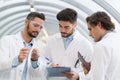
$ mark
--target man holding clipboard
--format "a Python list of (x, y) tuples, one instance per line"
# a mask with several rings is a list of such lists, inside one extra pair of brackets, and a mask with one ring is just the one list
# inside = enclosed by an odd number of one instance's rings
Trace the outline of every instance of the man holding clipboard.
[(58, 11), (57, 17), (56, 15), (58, 21), (59, 29), (60, 32), (50, 37), (47, 42), (46, 46), (45, 50), (46, 48), (46, 54), (45, 54), (48, 59), (49, 57), (49, 61), (50, 59), (52, 63), (48, 64), (54, 66), (56, 66), (62, 68), (60, 67), (64, 67), (63, 69), (67, 68), (68, 66), (71, 70), (72, 71), (67, 71), (63, 72), (63, 76), (62, 77), (54, 76), (49, 76), (49, 80), (73, 80), (78, 78), (78, 76), (80, 80), (85, 80), (84, 77), (85, 76), (83, 71), (82, 67), (76, 67), (74, 66), (76, 61), (77, 61), (78, 57), (78, 51), (80, 51), (85, 58), (85, 59), (89, 61), (91, 59), (90, 55), (91, 56), (93, 49), (91, 44), (86, 38), (81, 35), (77, 29), (77, 19), (78, 15), (76, 11), (70, 8), (66, 8), (64, 9), (59, 12)]

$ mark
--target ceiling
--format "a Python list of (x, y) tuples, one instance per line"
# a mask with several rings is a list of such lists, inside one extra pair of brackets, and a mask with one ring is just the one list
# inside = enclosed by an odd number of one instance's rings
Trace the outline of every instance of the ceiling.
[(17, 32), (21, 31), (24, 26), (24, 21), (27, 15), (30, 11), (31, 4), (32, 6), (36, 11), (43, 12), (45, 14), (46, 18), (45, 24), (44, 25), (45, 27), (38, 37), (41, 40), (43, 40), (50, 35), (51, 35), (58, 32), (58, 22), (56, 18), (56, 14), (61, 10), (65, 8), (71, 8), (75, 9), (78, 13), (78, 27), (77, 27), (82, 35), (86, 37), (87, 39), (91, 40), (91, 39), (88, 34), (87, 26), (85, 20), (86, 17), (94, 12), (99, 11), (104, 11), (108, 13), (111, 17), (113, 22), (115, 23), (116, 27), (116, 31), (120, 32), (120, 1), (118, 0), (0, 0), (0, 35), (0, 39), (3, 36), (17, 33)]

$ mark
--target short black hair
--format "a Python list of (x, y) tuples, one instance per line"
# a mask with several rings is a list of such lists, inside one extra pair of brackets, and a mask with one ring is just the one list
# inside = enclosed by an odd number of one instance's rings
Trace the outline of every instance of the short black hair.
[(26, 18), (30, 21), (32, 20), (36, 17), (37, 17), (45, 21), (45, 15), (42, 13), (34, 12), (30, 12)]
[(110, 17), (109, 17), (107, 13), (101, 11), (97, 11), (99, 12), (96, 12), (86, 18), (86, 22), (91, 24), (92, 25), (96, 26), (99, 22), (100, 22), (103, 28), (107, 30), (114, 30), (115, 28), (115, 26), (113, 22), (112, 22)]
[(58, 21), (59, 20), (60, 21), (61, 20), (65, 21), (69, 21), (69, 22), (73, 23), (77, 21), (77, 12), (74, 10), (70, 8), (66, 8), (64, 9), (58, 13), (56, 17)]

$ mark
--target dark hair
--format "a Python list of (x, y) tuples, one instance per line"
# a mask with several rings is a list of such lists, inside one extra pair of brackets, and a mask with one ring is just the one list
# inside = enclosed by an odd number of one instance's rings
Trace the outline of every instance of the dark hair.
[(77, 21), (77, 12), (74, 10), (69, 8), (65, 8), (67, 9), (64, 9), (58, 13), (56, 17), (58, 18), (56, 19), (60, 21), (61, 20), (66, 21), (70, 21), (68, 22), (73, 23)]
[(45, 21), (45, 15), (42, 13), (35, 12), (31, 12), (31, 14), (30, 12), (26, 18), (30, 21), (32, 20), (36, 17), (37, 17)]
[(112, 21), (111, 22), (111, 18), (106, 14), (108, 13), (102, 12), (97, 12), (93, 14), (92, 15), (87, 17), (86, 19), (87, 23), (91, 23), (90, 24), (95, 26), (100, 22), (103, 28), (107, 30), (114, 30), (115, 28), (115, 27)]

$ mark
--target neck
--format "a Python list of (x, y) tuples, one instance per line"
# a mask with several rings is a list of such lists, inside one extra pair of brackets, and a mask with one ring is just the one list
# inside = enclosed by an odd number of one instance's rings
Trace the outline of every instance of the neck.
[(104, 30), (104, 31), (101, 38), (102, 38), (106, 35), (108, 31), (106, 30)]
[(22, 33), (23, 40), (27, 43), (28, 43), (33, 39), (26, 33), (28, 32), (24, 31)]

